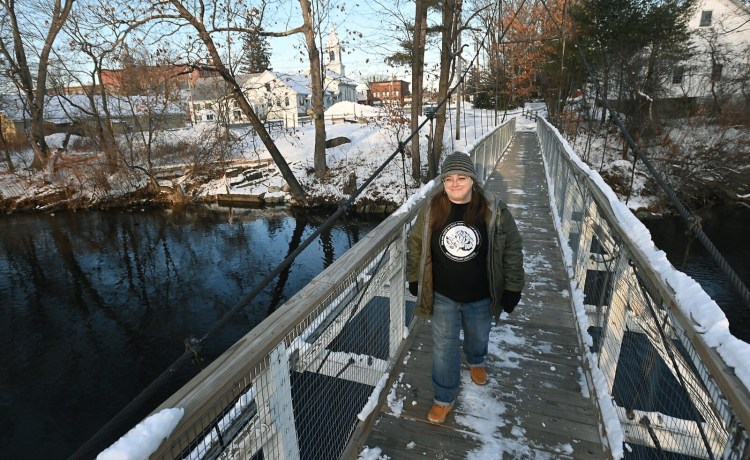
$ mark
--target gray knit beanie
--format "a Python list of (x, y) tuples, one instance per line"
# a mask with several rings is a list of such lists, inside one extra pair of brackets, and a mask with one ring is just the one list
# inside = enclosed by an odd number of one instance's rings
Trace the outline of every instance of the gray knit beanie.
[(471, 177), (472, 179), (476, 180), (476, 173), (473, 162), (467, 154), (461, 153), (453, 153), (445, 157), (441, 167), (441, 179), (444, 179), (448, 175), (453, 174), (457, 174)]

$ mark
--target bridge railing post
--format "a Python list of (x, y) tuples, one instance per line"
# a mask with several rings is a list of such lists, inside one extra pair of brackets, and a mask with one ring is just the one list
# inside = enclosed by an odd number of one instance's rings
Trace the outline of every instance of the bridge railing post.
[(389, 359), (396, 359), (399, 350), (406, 333), (405, 298), (405, 276), (404, 272), (406, 252), (406, 240), (409, 226), (405, 225), (401, 227), (401, 235), (400, 244), (395, 244), (390, 247), (390, 259), (393, 263), (393, 267), (389, 281), (389, 318), (390, 322), (389, 335)]
[(285, 344), (281, 342), (270, 352), (268, 368), (258, 376), (256, 380), (257, 390), (256, 401), (258, 413), (263, 414), (260, 418), (273, 426), (272, 434), (263, 445), (263, 451), (266, 457), (288, 460), (299, 460), (300, 454), (296, 431), (292, 400), (292, 394), (290, 378), (291, 373), (287, 351)]

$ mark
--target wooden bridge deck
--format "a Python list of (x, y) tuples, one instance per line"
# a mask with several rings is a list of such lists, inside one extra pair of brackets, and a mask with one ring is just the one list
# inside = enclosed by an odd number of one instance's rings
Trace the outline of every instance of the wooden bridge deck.
[(413, 331), (410, 351), (393, 374), (388, 401), (373, 415), (374, 423), (363, 444), (370, 449), (380, 448), (381, 458), (480, 459), (555, 458), (596, 459), (605, 458), (599, 433), (597, 408), (586, 387), (577, 330), (572, 310), (568, 280), (552, 219), (542, 161), (536, 133), (519, 131), (487, 183), (485, 188), (508, 203), (523, 236), (527, 283), (521, 302), (513, 314), (492, 326), (490, 352), (486, 363), (490, 379), (488, 385), (481, 387), (472, 384), (464, 365), (460, 393), (453, 409), (444, 425), (433, 425), (425, 419), (432, 402), (430, 322), (423, 322)]

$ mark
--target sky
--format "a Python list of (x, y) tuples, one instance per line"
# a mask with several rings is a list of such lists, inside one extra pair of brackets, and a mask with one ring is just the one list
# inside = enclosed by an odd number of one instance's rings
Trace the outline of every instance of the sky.
[[(676, 293), (684, 315), (693, 319), (695, 331), (720, 354), (728, 366), (733, 367), (738, 378), (746, 388), (750, 388), (750, 370), (746, 365), (750, 360), (750, 344), (740, 341), (730, 334), (726, 315), (693, 279), (675, 269), (667, 259), (666, 254), (654, 246), (647, 229), (605, 183), (599, 174), (581, 161), (567, 142), (563, 139), (564, 150), (603, 191), (621, 224), (644, 255), (662, 275), (663, 279)], [(327, 127), (331, 135), (347, 135), (353, 142), (331, 150), (329, 164), (355, 171), (361, 181), (393, 151), (387, 147), (396, 135), (386, 127), (343, 123)], [(485, 393), (492, 390), (492, 379), (487, 386), (481, 387), (463, 382), (458, 404), (472, 404), (477, 401), (495, 405), (484, 414), (491, 414), (480, 422), (462, 417), (456, 421), (478, 434), (480, 447), (470, 453), (469, 460), (495, 460), (498, 447), (520, 456), (527, 452), (522, 433), (513, 439), (497, 439), (494, 427), (503, 426), (513, 421), (503, 419), (502, 402), (489, 400)], [(173, 429), (183, 415), (182, 408), (170, 408), (147, 418), (96, 458), (103, 460), (146, 458)], [(604, 375), (595, 367), (592, 377), (598, 397), (614, 458), (623, 458), (623, 435), (613, 403), (608, 395)], [(390, 195), (403, 203), (397, 213), (414, 206), (421, 189), (412, 191), (410, 197), (406, 198), (401, 182), (402, 171), (398, 167), (384, 170), (382, 179), (373, 186), (379, 194)], [(311, 134), (303, 133), (292, 139), (284, 139), (278, 145), (289, 162), (297, 166), (311, 163)], [(369, 402), (362, 409), (359, 419), (365, 419), (376, 410), (373, 401), (387, 391), (387, 402), (393, 414), (400, 414), (404, 404), (412, 403), (395, 398), (395, 386), (387, 388), (385, 375), (374, 389)], [(503, 355), (503, 344), (518, 340), (511, 329), (501, 324), (493, 326), (490, 337), (490, 354)], [(562, 294), (570, 296), (581, 331), (588, 331), (588, 321), (584, 308), (582, 290), (572, 281), (568, 292)], [(454, 142), (453, 150), (465, 150), (483, 135), (482, 123), (468, 122), (463, 140)], [(378, 446), (367, 446), (358, 454), (361, 460), (387, 460)], [(525, 258), (525, 270), (532, 278), (537, 268), (549, 263), (543, 258)], [(535, 130), (535, 123), (519, 116), (514, 110), (511, 115), (516, 117), (517, 130)], [(342, 103), (332, 107), (327, 114), (348, 113), (356, 107)], [(572, 266), (572, 249), (564, 243), (562, 249), (566, 265)], [(581, 378), (581, 395), (589, 397), (588, 387)], [(560, 233), (560, 220), (553, 205), (553, 218)], [(228, 423), (236, 412), (230, 411), (223, 423)], [(587, 334), (583, 341), (590, 345), (594, 340)], [(481, 112), (470, 110), (469, 121)], [(588, 358), (596, 363), (597, 356), (587, 352)], [(571, 446), (563, 446), (559, 447), (563, 453)], [(243, 400), (251, 399), (253, 395), (249, 393)]]
[[(413, 22), (414, 4), (406, 1), (365, 1), (339, 0), (331, 2), (331, 11), (326, 17), (321, 28), (323, 33), (322, 44), (325, 49), (331, 28), (335, 31), (344, 48), (342, 59), (347, 77), (362, 82), (370, 75), (387, 76), (396, 76), (410, 81), (410, 70), (402, 67), (392, 67), (384, 64), (384, 57), (398, 49), (396, 40), (403, 35), (397, 28), (406, 20)], [(284, 73), (305, 72), (309, 67), (303, 35), (299, 34), (294, 36), (279, 38), (269, 38), (272, 70)], [(271, 16), (267, 30), (278, 31), (295, 27), (302, 23), (298, 2), (285, 2)], [(436, 47), (428, 48), (427, 55), (427, 80), (433, 77), (429, 70), (430, 64), (438, 61)], [(399, 12), (399, 3), (404, 5)]]

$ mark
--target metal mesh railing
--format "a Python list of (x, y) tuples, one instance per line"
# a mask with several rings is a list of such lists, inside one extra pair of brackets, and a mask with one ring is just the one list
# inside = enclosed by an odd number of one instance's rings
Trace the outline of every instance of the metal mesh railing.
[(497, 161), (514, 136), (516, 123), (515, 118), (511, 118), (498, 129), (491, 132), (479, 139), (463, 152), (470, 155), (474, 162), (478, 181), (483, 184), (494, 170)]
[[(413, 321), (413, 303), (406, 299), (404, 276), (406, 238), (421, 201), (433, 193), (436, 182), (431, 182), (420, 194), (388, 218), (287, 302), (154, 411), (170, 408), (182, 408), (185, 415), (151, 458), (184, 459), (246, 458), (251, 459), (332, 459), (341, 457), (360, 421), (366, 419), (400, 356)], [(513, 137), (516, 121), (510, 120), (469, 149), (483, 182)]]
[[(366, 250), (347, 254), (314, 280), (276, 313), (271, 316), (220, 358), (180, 392), (164, 403), (162, 407), (182, 407), (186, 409), (185, 420), (162, 446), (155, 458), (175, 458), (206, 459), (238, 455), (242, 458), (297, 458), (302, 459), (337, 458), (345, 447), (358, 420), (358, 415), (381, 380), (387, 376), (411, 321), (410, 311), (405, 308), (403, 273), (405, 218), (393, 219), (384, 227), (390, 230), (385, 233), (376, 229), (363, 240)], [(268, 349), (261, 353), (254, 352), (258, 348)]]
[(750, 420), (748, 391), (727, 368), (716, 351), (705, 344), (682, 313), (673, 291), (651, 267), (647, 259), (619, 222), (618, 217), (598, 182), (594, 180), (547, 121), (539, 119), (538, 133), (547, 170), (553, 207), (558, 217), (560, 237), (568, 246), (574, 279), (582, 294), (589, 332), (593, 340), (590, 350), (606, 382), (606, 390), (614, 404), (626, 444), (623, 450), (625, 458), (700, 458), (749, 458), (750, 443), (746, 429)]

